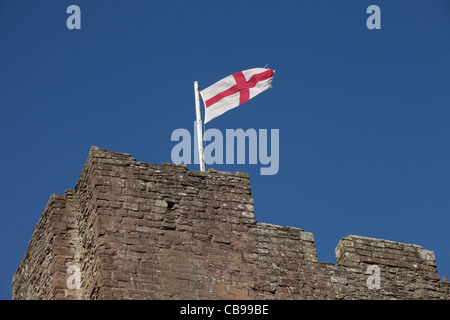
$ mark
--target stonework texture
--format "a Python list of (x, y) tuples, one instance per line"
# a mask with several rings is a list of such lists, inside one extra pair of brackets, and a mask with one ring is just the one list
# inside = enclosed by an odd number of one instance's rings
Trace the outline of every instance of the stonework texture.
[[(93, 146), (74, 190), (66, 190), (65, 195), (52, 195), (34, 230), (27, 250), (12, 280), (13, 299), (450, 299), (450, 282), (442, 281), (437, 274), (434, 253), (419, 246), (352, 235), (342, 238), (335, 249), (337, 264), (318, 262), (313, 234), (297, 228), (272, 225), (255, 221), (254, 206), (248, 173), (217, 172), (211, 169), (205, 172), (187, 170), (186, 166), (166, 163), (158, 165), (139, 162), (128, 154), (111, 152)], [(78, 267), (78, 287), (72, 271)]]

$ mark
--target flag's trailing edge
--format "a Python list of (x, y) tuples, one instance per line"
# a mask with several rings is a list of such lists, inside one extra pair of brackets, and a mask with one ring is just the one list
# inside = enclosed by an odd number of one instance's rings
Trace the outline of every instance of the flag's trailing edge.
[(213, 119), (234, 108), (241, 105), (271, 87), (271, 83), (273, 78), (274, 70), (263, 68), (254, 68), (232, 74), (215, 83), (204, 90), (199, 91), (205, 106), (205, 119), (204, 123), (206, 123)]

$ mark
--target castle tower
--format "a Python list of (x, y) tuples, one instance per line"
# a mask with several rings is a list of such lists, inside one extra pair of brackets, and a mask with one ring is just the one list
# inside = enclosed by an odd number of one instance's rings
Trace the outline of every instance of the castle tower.
[(337, 264), (318, 262), (313, 234), (297, 228), (279, 226), (256, 222), (248, 174), (214, 171), (202, 172), (187, 170), (184, 165), (166, 164), (158, 165), (139, 162), (128, 154), (110, 152), (93, 146), (74, 190), (67, 190), (65, 195), (52, 195), (35, 228), (27, 250), (13, 278), (13, 299), (393, 299), (450, 299), (450, 283), (439, 280), (433, 252), (419, 246), (357, 236), (349, 236), (342, 239), (336, 247)]

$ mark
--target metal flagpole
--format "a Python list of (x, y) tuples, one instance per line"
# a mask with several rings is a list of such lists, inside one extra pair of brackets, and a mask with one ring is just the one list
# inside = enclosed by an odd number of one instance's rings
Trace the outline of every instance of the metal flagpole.
[(197, 128), (197, 135), (198, 147), (200, 163), (200, 171), (204, 172), (205, 170), (204, 154), (203, 147), (203, 142), (202, 125), (200, 107), (200, 99), (198, 85), (198, 81), (194, 81), (195, 102), (196, 112), (196, 116), (197, 122), (196, 120)]

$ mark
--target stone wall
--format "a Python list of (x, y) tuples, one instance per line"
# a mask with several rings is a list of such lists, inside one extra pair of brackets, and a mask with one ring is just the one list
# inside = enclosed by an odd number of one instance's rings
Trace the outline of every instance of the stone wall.
[[(35, 228), (26, 253), (13, 278), (13, 299), (450, 299), (450, 283), (439, 280), (433, 252), (419, 246), (357, 236), (349, 236), (341, 239), (336, 249), (337, 264), (318, 262), (313, 234), (297, 228), (279, 226), (256, 222), (248, 173), (217, 172), (211, 169), (207, 172), (189, 171), (184, 165), (166, 164), (158, 165), (139, 162), (128, 154), (116, 153), (93, 147), (74, 190), (67, 190), (64, 196), (52, 195)], [(75, 286), (78, 274), (79, 287)], [(78, 267), (79, 273), (72, 273)]]

